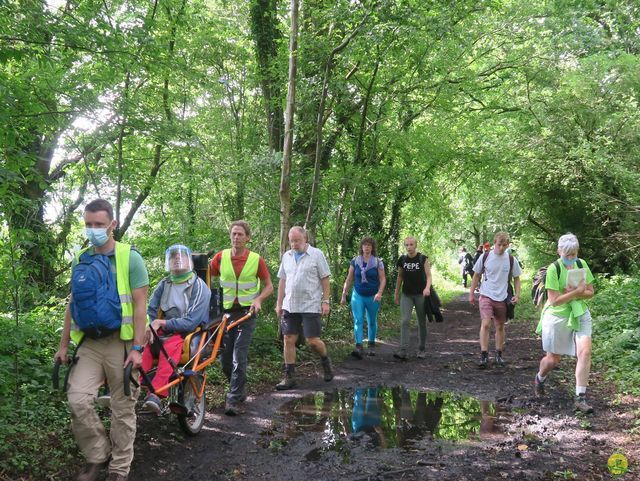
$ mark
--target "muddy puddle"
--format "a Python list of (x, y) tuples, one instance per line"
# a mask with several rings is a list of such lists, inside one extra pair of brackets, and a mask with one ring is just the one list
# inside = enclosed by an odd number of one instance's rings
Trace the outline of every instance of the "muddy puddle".
[(356, 389), (313, 393), (286, 403), (278, 409), (275, 424), (280, 426), (286, 439), (314, 433), (318, 447), (306, 456), (310, 460), (328, 450), (339, 450), (345, 445), (357, 444), (369, 447), (412, 449), (416, 443), (437, 440), (455, 441), (468, 440), (484, 440), (504, 437), (503, 427), (508, 424), (509, 413), (490, 402), (450, 392), (424, 392), (409, 390), (402, 387), (369, 387)]

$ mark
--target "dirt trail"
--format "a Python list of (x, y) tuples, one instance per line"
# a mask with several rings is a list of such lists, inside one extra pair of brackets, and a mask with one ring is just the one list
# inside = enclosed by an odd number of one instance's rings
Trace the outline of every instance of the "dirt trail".
[[(130, 481), (157, 480), (177, 481), (192, 480), (373, 480), (392, 479), (415, 480), (545, 480), (566, 479), (589, 480), (613, 479), (606, 466), (609, 456), (620, 449), (628, 457), (632, 470), (616, 479), (640, 480), (640, 470), (633, 468), (638, 461), (638, 440), (624, 433), (634, 422), (631, 413), (638, 405), (612, 403), (610, 386), (597, 383), (589, 389), (596, 414), (578, 418), (573, 412), (573, 362), (567, 358), (561, 371), (554, 372), (548, 383), (547, 396), (541, 400), (534, 397), (532, 381), (542, 351), (528, 323), (509, 324), (507, 328), (506, 367), (480, 371), (476, 368), (478, 324), (477, 312), (461, 297), (447, 306), (444, 323), (428, 325), (427, 359), (399, 362), (392, 357), (396, 343), (380, 345), (376, 356), (362, 360), (348, 359), (336, 364), (334, 381), (326, 383), (313, 373), (299, 383), (299, 388), (286, 393), (266, 392), (248, 399), (245, 414), (234, 418), (224, 416), (219, 408), (207, 414), (207, 423), (199, 436), (186, 440), (173, 419), (140, 419), (135, 456)], [(419, 391), (452, 391), (495, 403), (496, 409), (510, 413), (500, 418), (499, 433), (453, 442), (426, 436), (403, 448), (383, 448), (345, 437), (339, 450), (323, 450), (328, 433), (321, 421), (293, 437), (292, 430), (299, 428), (276, 412), (285, 403), (311, 393), (380, 385), (397, 386)]]

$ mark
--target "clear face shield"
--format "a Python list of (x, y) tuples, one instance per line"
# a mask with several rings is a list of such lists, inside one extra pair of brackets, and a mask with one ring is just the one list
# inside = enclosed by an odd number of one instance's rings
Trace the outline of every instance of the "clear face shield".
[(179, 275), (193, 270), (193, 263), (190, 249), (183, 245), (177, 244), (168, 248), (165, 252), (165, 270), (174, 275)]

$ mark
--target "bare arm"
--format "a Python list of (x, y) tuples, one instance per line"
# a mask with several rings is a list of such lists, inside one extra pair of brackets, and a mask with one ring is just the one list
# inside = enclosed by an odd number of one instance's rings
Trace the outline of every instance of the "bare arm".
[(403, 282), (403, 270), (402, 268), (398, 268), (398, 272), (395, 290), (394, 297), (395, 303), (399, 305), (400, 299), (400, 292), (401, 286)]
[(385, 268), (379, 268), (378, 270), (380, 285), (378, 291), (374, 297), (374, 301), (380, 302), (383, 293), (386, 286), (386, 275), (384, 269)]
[(594, 293), (594, 289), (592, 284), (586, 285), (582, 280), (577, 287), (573, 289), (565, 289), (564, 293), (560, 294), (560, 292), (555, 290), (547, 289), (548, 299), (551, 306), (559, 306), (577, 299), (587, 299), (593, 297)]
[(430, 296), (430, 291), (432, 283), (432, 278), (430, 264), (427, 257), (426, 259), (425, 257), (424, 272), (425, 270), (426, 280), (426, 285), (423, 291), (423, 295), (426, 296)]
[(258, 297), (251, 303), (250, 309), (257, 313), (261, 310), (261, 305), (263, 301), (273, 293), (273, 285), (269, 275), (264, 279), (260, 279), (264, 282), (264, 286), (261, 291)]
[(321, 314), (326, 315), (330, 312), (330, 303), (329, 305), (330, 298), (330, 278), (331, 277), (327, 276), (321, 279), (321, 283), (323, 292), (322, 297)]
[(478, 286), (481, 278), (481, 274), (476, 272), (474, 272), (472, 280), (472, 283), (469, 292), (469, 301), (473, 306), (475, 303), (475, 297), (474, 293)]
[(348, 292), (351, 287), (354, 277), (354, 269), (352, 265), (350, 265), (347, 276), (344, 283), (343, 288), (340, 304), (342, 305), (346, 304), (346, 297)]
[(66, 308), (64, 316), (64, 323), (58, 350), (54, 356), (54, 360), (59, 360), (66, 365), (67, 359), (68, 346), (70, 342), (71, 319), (70, 306), (70, 301)]
[[(134, 334), (133, 345), (143, 345), (145, 338), (145, 332), (147, 321), (147, 315), (146, 310), (147, 304), (148, 286), (132, 289), (132, 296), (134, 307), (133, 321), (134, 329)], [(132, 363), (134, 369), (139, 368), (142, 362), (142, 354), (132, 349), (128, 354), (123, 366)]]
[(282, 314), (282, 305), (285, 294), (286, 280), (280, 277), (278, 288), (276, 305), (275, 310), (278, 318), (280, 318)]
[(511, 302), (515, 304), (519, 301), (521, 289), (521, 282), (520, 277), (515, 277), (513, 278), (514, 286), (514, 296)]
[(586, 284), (584, 292), (582, 294), (578, 294), (577, 297), (581, 299), (588, 299), (592, 298), (595, 294), (595, 292), (593, 284)]

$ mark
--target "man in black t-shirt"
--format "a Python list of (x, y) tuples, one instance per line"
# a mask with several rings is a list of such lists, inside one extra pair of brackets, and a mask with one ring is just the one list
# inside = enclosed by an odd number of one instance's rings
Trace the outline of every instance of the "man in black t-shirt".
[(398, 271), (395, 293), (395, 302), (400, 305), (401, 317), (400, 348), (394, 357), (401, 360), (406, 360), (409, 341), (409, 329), (412, 310), (415, 306), (419, 330), (419, 341), (417, 357), (422, 360), (426, 357), (425, 348), (427, 330), (426, 326), (425, 297), (430, 295), (431, 283), (431, 275), (429, 262), (427, 257), (417, 251), (417, 240), (413, 237), (408, 237), (403, 241), (407, 253), (399, 258), (396, 264)]

